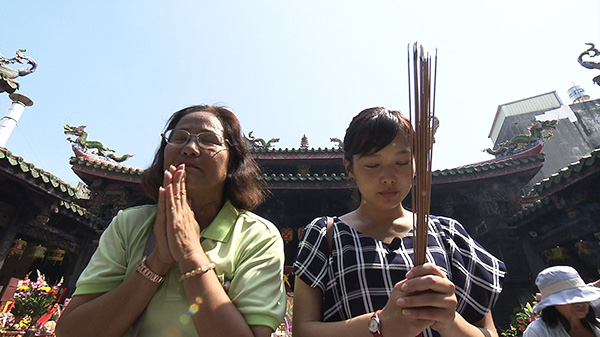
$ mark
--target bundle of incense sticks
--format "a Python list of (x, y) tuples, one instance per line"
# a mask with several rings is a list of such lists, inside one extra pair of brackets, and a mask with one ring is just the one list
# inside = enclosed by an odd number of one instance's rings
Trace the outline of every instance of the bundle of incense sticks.
[(408, 46), (409, 113), (409, 117), (415, 129), (412, 139), (412, 149), (415, 160), (415, 166), (413, 170), (414, 181), (411, 194), (412, 198), (414, 238), (414, 266), (421, 265), (426, 262), (426, 254), (431, 194), (432, 164), (432, 155), (435, 127), (435, 100), (437, 65), (437, 49), (435, 54), (433, 64), (429, 53), (425, 52), (423, 46), (414, 43), (412, 47)]

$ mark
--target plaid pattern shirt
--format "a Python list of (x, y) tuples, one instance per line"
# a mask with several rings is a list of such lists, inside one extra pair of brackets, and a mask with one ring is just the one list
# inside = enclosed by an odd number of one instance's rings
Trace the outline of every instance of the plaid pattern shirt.
[[(362, 314), (373, 312), (384, 307), (395, 284), (404, 279), (406, 274), (413, 266), (413, 234), (412, 230), (403, 238), (399, 249), (391, 251), (389, 245), (358, 232), (335, 216), (334, 221), (331, 254), (328, 254), (328, 245), (326, 235), (326, 217), (318, 217), (307, 226), (298, 248), (297, 258), (293, 266), (293, 273), (313, 288), (319, 287), (324, 295), (323, 306), (323, 318), (324, 322), (343, 321)], [(451, 218), (431, 216), (429, 226), (427, 260), (437, 265), (456, 286), (457, 310), (466, 320), (472, 323), (482, 319), (497, 301), (502, 289), (501, 281), (506, 271), (504, 263), (493, 256), (471, 238), (461, 224)], [(424, 337), (440, 336), (429, 328), (423, 333)]]

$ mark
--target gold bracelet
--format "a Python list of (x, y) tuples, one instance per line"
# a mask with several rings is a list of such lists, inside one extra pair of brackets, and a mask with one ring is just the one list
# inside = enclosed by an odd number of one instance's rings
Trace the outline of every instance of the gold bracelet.
[(202, 266), (193, 270), (189, 271), (185, 273), (180, 276), (180, 280), (182, 281), (198, 275), (202, 275), (207, 272), (214, 269), (216, 267), (215, 263), (210, 263), (210, 264)]
[(143, 258), (136, 268), (135, 272), (136, 271), (147, 279), (154, 283), (161, 284), (164, 280), (164, 276), (162, 276), (154, 272), (150, 269), (148, 267), (146, 263), (146, 261), (147, 257), (145, 255)]

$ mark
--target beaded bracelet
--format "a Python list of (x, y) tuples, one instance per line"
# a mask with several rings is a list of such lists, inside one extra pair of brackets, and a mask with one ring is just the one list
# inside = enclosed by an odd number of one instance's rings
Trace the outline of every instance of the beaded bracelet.
[(215, 263), (210, 263), (210, 264), (202, 266), (193, 270), (189, 271), (185, 273), (180, 276), (180, 280), (182, 281), (198, 275), (202, 275), (207, 272), (215, 268), (216, 267)]

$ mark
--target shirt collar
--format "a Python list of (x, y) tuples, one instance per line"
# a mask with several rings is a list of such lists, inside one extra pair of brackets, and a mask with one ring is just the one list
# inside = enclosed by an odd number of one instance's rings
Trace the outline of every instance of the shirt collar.
[(229, 200), (227, 200), (215, 218), (210, 224), (210, 225), (201, 232), (201, 237), (204, 238), (217, 241), (224, 242), (228, 241), (229, 234), (233, 228), (237, 218), (238, 218), (240, 212), (233, 206)]

